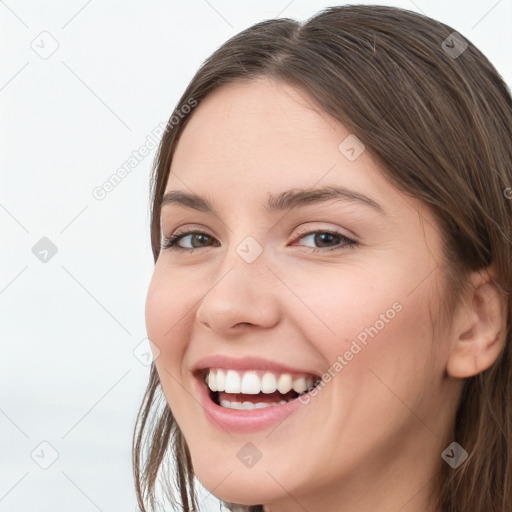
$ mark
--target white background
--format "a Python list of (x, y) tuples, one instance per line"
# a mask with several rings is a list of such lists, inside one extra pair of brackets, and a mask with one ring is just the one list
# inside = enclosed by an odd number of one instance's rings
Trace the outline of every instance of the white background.
[[(254, 23), (272, 17), (306, 18), (333, 2), (293, 0), (236, 2), (232, 0), (151, 1), (141, 2), (83, 0), (35, 2), (8, 0), (0, 3), (1, 66), (0, 70), (1, 140), (0, 232), (1, 236), (0, 297), (2, 355), (0, 361), (0, 511), (62, 512), (136, 511), (131, 468), (131, 438), (136, 414), (150, 370), (132, 352), (145, 338), (144, 301), (153, 266), (149, 234), (149, 173), (155, 150), (101, 201), (94, 198), (91, 190), (103, 184), (160, 123), (165, 123), (190, 79), (204, 59), (229, 37)], [(508, 83), (512, 84), (512, 0), (437, 1), (411, 0), (399, 2), (374, 2), (416, 10), (451, 25), (485, 53)], [(42, 236), (49, 238), (59, 251), (44, 264), (31, 251)], [(59, 47), (49, 58), (41, 58), (30, 45), (51, 50), (51, 43)], [(40, 442), (48, 442), (59, 456), (46, 470), (37, 465), (52, 462), (52, 449)], [(218, 505), (212, 500), (203, 503), (202, 510), (219, 510)], [(148, 347), (143, 344), (135, 354), (142, 354)]]

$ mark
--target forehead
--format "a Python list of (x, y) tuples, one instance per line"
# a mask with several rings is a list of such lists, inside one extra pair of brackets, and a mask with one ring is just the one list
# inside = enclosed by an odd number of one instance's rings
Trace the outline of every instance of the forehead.
[(254, 197), (261, 199), (272, 193), (293, 188), (311, 188), (317, 186), (342, 185), (376, 197), (381, 204), (403, 201), (405, 197), (389, 183), (365, 149), (356, 159), (349, 159), (343, 151), (346, 140), (356, 144), (356, 151), (364, 148), (345, 126), (324, 112), (303, 92), (285, 83), (266, 78), (256, 80), (237, 82), (224, 85), (211, 93), (195, 108), (180, 138), (174, 155), (166, 191), (190, 189), (196, 193), (206, 193), (221, 200), (246, 201)]

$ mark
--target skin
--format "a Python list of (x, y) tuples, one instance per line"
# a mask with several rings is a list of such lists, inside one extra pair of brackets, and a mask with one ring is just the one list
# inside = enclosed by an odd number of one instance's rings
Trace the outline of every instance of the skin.
[[(428, 496), (431, 479), (442, 466), (441, 452), (454, 440), (451, 433), (463, 379), (490, 367), (502, 348), (503, 309), (496, 291), (484, 273), (472, 274), (474, 289), (462, 302), (442, 340), (435, 338), (431, 318), (437, 319), (445, 279), (437, 263), (441, 255), (440, 236), (431, 213), (423, 203), (402, 194), (388, 182), (366, 150), (352, 162), (337, 147), (350, 134), (344, 126), (320, 110), (304, 93), (283, 83), (263, 78), (253, 81), (228, 84), (214, 91), (194, 110), (177, 147), (166, 191), (181, 190), (209, 197), (219, 216), (175, 204), (164, 206), (161, 219), (163, 237), (187, 226), (211, 237), (194, 251), (161, 250), (145, 301), (148, 335), (160, 352), (155, 362), (166, 398), (190, 449), (196, 476), (209, 491), (225, 501), (247, 504), (264, 503), (267, 511), (433, 512)], [(221, 353), (237, 357), (252, 355), (271, 359), (322, 375), (350, 348), (352, 342), (397, 302), (403, 307), (315, 396), (276, 428), (248, 434), (229, 433), (210, 425), (194, 391), (191, 367), (202, 356)], [(369, 196), (380, 204), (387, 215), (359, 202), (335, 200), (269, 214), (262, 205), (269, 195), (293, 188), (314, 188), (327, 185), (344, 186)], [(249, 235), (261, 245), (263, 253), (250, 265), (240, 257), (235, 248)], [(322, 247), (308, 232), (335, 230), (358, 243), (350, 248), (336, 238)], [(236, 453), (249, 441), (261, 451), (261, 459), (251, 468), (244, 467)], [(192, 248), (190, 235), (181, 240), (182, 247)]]

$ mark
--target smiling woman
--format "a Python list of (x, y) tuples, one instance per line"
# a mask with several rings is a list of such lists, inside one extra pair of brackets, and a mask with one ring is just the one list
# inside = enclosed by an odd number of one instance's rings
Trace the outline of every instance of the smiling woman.
[(198, 510), (194, 487), (195, 477), (230, 510), (280, 512), (363, 512), (510, 512), (512, 508), (512, 355), (510, 335), (512, 264), (510, 257), (512, 208), (505, 192), (512, 182), (512, 99), (501, 77), (481, 52), (446, 25), (410, 11), (378, 6), (345, 6), (326, 9), (303, 24), (290, 19), (269, 20), (250, 27), (224, 44), (201, 66), (176, 107), (198, 103), (189, 114), (169, 124), (160, 145), (152, 185), (152, 246), (156, 265), (146, 300), (146, 329), (155, 349), (155, 359), (134, 435), (134, 472), (140, 508), (154, 509), (157, 477), (168, 478), (165, 456), (170, 456), (180, 500), (171, 499), (178, 510)]

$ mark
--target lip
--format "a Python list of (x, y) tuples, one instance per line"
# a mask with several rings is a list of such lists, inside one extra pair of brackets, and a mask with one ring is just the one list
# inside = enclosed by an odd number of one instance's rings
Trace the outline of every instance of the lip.
[(274, 361), (251, 356), (247, 356), (240, 358), (234, 358), (220, 354), (202, 358), (194, 364), (192, 371), (195, 375), (197, 372), (211, 368), (218, 368), (238, 370), (264, 370), (273, 371), (277, 373), (287, 373), (300, 375), (307, 374), (319, 379), (318, 373), (302, 368), (295, 368), (288, 365), (279, 363)]
[(299, 410), (306, 405), (311, 406), (311, 401), (306, 404), (301, 403), (298, 398), (290, 401), (285, 404), (256, 409), (246, 410), (238, 410), (225, 408), (218, 405), (210, 398), (210, 390), (200, 375), (193, 379), (196, 392), (204, 409), (207, 420), (215, 427), (222, 430), (235, 433), (243, 433), (259, 431), (279, 425), (288, 417)]

